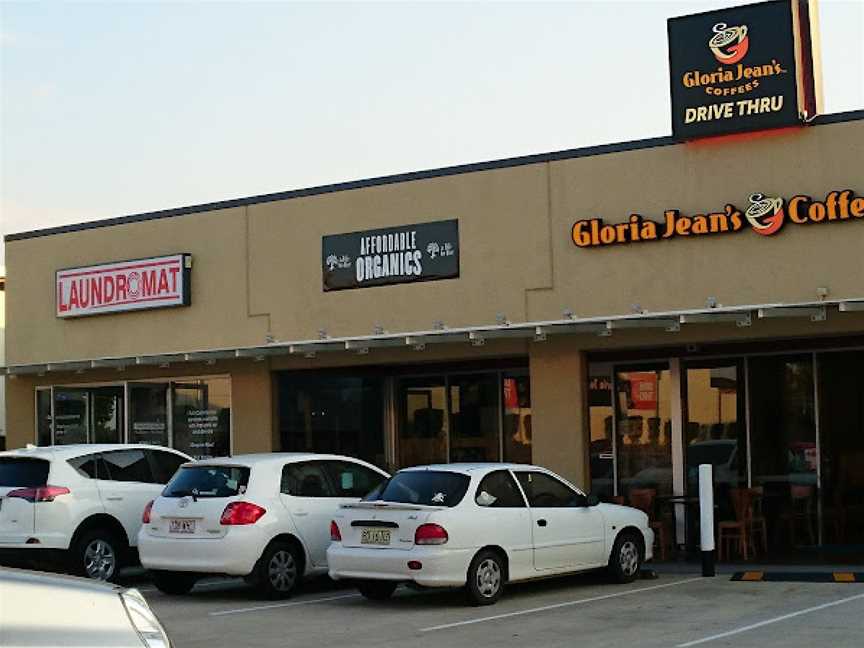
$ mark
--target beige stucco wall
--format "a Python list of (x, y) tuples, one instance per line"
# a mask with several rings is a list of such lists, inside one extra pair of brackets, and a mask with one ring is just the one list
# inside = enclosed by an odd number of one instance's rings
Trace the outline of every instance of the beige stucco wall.
[[(322, 327), (332, 336), (366, 335), (379, 325), (392, 332), (430, 329), (436, 319), (451, 326), (493, 324), (499, 312), (515, 322), (559, 318), (566, 307), (583, 316), (629, 313), (634, 303), (649, 311), (703, 307), (708, 297), (733, 305), (815, 300), (817, 287), (828, 287), (830, 298), (864, 298), (864, 220), (808, 226), (789, 225), (772, 238), (759, 237), (748, 228), (736, 234), (581, 250), (569, 239), (573, 221), (594, 217), (621, 223), (634, 211), (657, 221), (671, 207), (687, 215), (720, 210), (728, 201), (746, 209), (748, 194), (758, 191), (787, 198), (803, 192), (821, 200), (832, 189), (849, 189), (864, 195), (864, 120), (740, 138), (652, 148), (413, 181), (7, 242), (7, 364), (17, 364), (188, 351), (263, 344), (268, 334), (280, 341), (314, 338)], [(558, 469), (585, 486), (584, 351), (670, 346), (691, 343), (864, 333), (864, 316), (832, 312), (827, 322), (776, 320), (741, 329), (734, 326), (684, 326), (681, 332), (627, 331), (603, 338), (587, 334), (533, 345), (525, 341), (490, 342), (485, 348), (449, 344), (419, 352), (406, 349), (375, 351), (368, 356), (320, 353), (319, 358), (275, 357), (265, 362), (219, 362), (216, 366), (176, 365), (166, 370), (139, 368), (110, 373), (111, 381), (223, 372), (232, 375), (235, 452), (276, 448), (271, 370), (371, 364), (416, 363), (495, 357), (530, 357), (534, 419), (535, 459)], [(321, 282), (321, 239), (323, 235), (453, 218), (460, 220), (461, 272), (460, 279), (323, 293)], [(63, 320), (54, 318), (54, 272), (60, 268), (187, 251), (193, 255), (191, 307)], [(10, 448), (33, 439), (33, 389), (36, 384), (94, 382), (109, 374), (91, 370), (79, 375), (21, 376), (9, 381), (7, 413)]]

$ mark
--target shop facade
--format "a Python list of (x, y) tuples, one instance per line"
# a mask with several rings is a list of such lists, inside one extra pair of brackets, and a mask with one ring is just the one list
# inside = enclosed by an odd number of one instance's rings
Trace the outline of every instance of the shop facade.
[(686, 143), (667, 138), (590, 148), (270, 195), (7, 236), (7, 445), (142, 441), (173, 446), (197, 457), (276, 451), (341, 452), (391, 468), (434, 462), (503, 460), (543, 464), (609, 500), (628, 502), (636, 491), (653, 490), (658, 519), (668, 520), (670, 544), (684, 544), (692, 534), (685, 499), (694, 492), (696, 465), (714, 463), (720, 515), (734, 518), (733, 492), (759, 488), (768, 548), (811, 559), (861, 558), (864, 536), (860, 506), (864, 490), (864, 206), (864, 112), (819, 117), (806, 127)]

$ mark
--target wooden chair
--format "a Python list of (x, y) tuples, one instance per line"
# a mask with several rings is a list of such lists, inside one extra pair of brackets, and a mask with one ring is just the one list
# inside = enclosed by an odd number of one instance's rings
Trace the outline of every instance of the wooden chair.
[(665, 561), (667, 558), (667, 550), (671, 538), (671, 534), (668, 530), (668, 526), (665, 521), (656, 519), (655, 514), (655, 507), (656, 489), (631, 489), (628, 494), (629, 501), (631, 506), (641, 510), (648, 515), (650, 528), (655, 532), (655, 542), (658, 547), (660, 555), (660, 559)]
[(610, 499), (612, 504), (623, 505), (625, 504), (625, 500), (624, 496), (623, 496), (617, 495), (619, 496), (613, 496)]
[(811, 545), (816, 545), (816, 536), (813, 522), (814, 522), (815, 485), (804, 485), (790, 484), (790, 508), (780, 516), (788, 527), (790, 542), (795, 546), (798, 528), (803, 525), (807, 533), (808, 538)]
[(768, 550), (767, 522), (763, 510), (762, 504), (764, 496), (764, 489), (761, 487), (754, 487), (750, 489), (752, 501), (752, 514), (750, 520), (750, 526), (749, 530), (751, 545), (754, 556), (756, 555), (756, 543), (757, 537), (761, 537), (761, 547), (763, 552), (767, 554)]
[(718, 534), (718, 560), (724, 560), (724, 555), (728, 559), (736, 545), (739, 553), (745, 561), (749, 560), (750, 546), (750, 536), (753, 514), (753, 494), (750, 490), (743, 487), (729, 490), (729, 495), (732, 502), (735, 519), (731, 520), (720, 521), (717, 528)]

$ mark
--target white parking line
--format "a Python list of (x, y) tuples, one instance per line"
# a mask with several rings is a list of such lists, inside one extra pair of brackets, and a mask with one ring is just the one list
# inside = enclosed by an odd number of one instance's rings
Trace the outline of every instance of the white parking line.
[(697, 577), (665, 584), (646, 587), (620, 592), (560, 603), (518, 611), (457, 622), (419, 629), (420, 632), (429, 632), (491, 621), (573, 606), (619, 597), (625, 596), (677, 586), (701, 580), (701, 577)]
[(280, 608), (285, 608), (350, 598), (356, 598), (361, 595), (355, 593), (307, 600), (273, 604), (213, 612), (208, 613), (211, 616), (220, 616), (250, 612)]
[(860, 594), (809, 608), (799, 610), (795, 612), (780, 616), (722, 633), (696, 640), (680, 644), (675, 648), (686, 648), (745, 632), (761, 627), (810, 613), (864, 598), (864, 594)]

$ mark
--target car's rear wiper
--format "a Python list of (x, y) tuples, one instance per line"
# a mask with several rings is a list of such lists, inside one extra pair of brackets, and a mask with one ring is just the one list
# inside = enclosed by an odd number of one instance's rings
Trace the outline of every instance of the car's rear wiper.
[(197, 489), (193, 489), (189, 490), (177, 490), (171, 492), (171, 496), (179, 497), (190, 496), (192, 497), (194, 502), (198, 502), (198, 495), (199, 493)]

